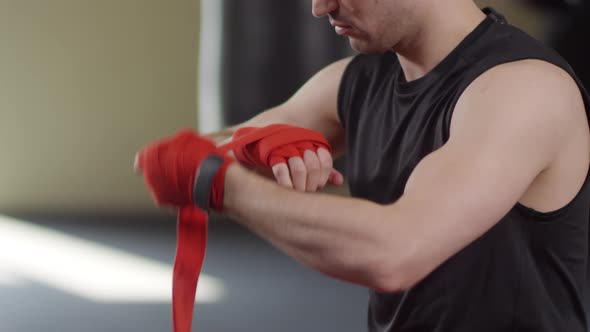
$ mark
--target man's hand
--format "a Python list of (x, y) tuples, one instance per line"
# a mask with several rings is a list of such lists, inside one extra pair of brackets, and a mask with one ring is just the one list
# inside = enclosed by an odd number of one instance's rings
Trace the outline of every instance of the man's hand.
[(300, 191), (314, 192), (328, 184), (341, 185), (343, 181), (343, 176), (333, 168), (333, 162), (330, 145), (321, 133), (309, 129), (282, 124), (276, 124), (260, 128), (252, 127), (240, 128), (234, 135), (232, 142), (222, 149), (232, 148), (235, 156), (243, 164), (259, 171), (264, 170), (272, 171), (272, 174), (280, 185)]
[[(191, 206), (197, 202), (199, 197), (204, 197), (202, 204), (221, 210), (223, 201), (223, 191), (225, 171), (233, 160), (219, 156), (220, 162), (216, 168), (208, 170), (209, 174), (201, 166), (212, 156), (217, 155), (215, 146), (213, 142), (199, 135), (191, 129), (184, 129), (174, 135), (145, 146), (136, 156), (135, 167), (142, 175), (156, 205), (163, 207), (179, 208), (185, 206)], [(205, 185), (201, 189), (205, 194), (193, 198), (195, 185)], [(207, 181), (200, 183), (194, 179), (198, 169), (200, 173), (199, 178), (210, 177)]]
[(328, 183), (339, 186), (343, 184), (343, 176), (340, 172), (333, 168), (333, 160), (329, 151), (323, 148), (318, 148), (317, 153), (310, 150), (305, 150), (302, 157), (290, 157), (287, 162), (277, 164), (272, 167), (272, 172), (275, 178), (280, 185), (300, 191), (314, 192), (325, 187)]

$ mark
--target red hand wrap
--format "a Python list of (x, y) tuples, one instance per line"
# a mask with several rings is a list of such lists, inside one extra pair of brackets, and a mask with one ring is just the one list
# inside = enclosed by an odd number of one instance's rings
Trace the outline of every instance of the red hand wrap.
[[(140, 151), (138, 155), (138, 167), (142, 172), (146, 184), (157, 206), (164, 205), (180, 208), (180, 207), (193, 205), (193, 188), (195, 180), (196, 171), (206, 157), (216, 152), (216, 147), (212, 142), (198, 135), (193, 130), (181, 130), (174, 136), (149, 145)], [(231, 163), (231, 159), (227, 158), (225, 162), (216, 175), (211, 189), (210, 206), (216, 209), (221, 209), (223, 204), (223, 192), (225, 172)]]
[(316, 152), (318, 148), (323, 148), (331, 152), (330, 145), (321, 133), (311, 130), (303, 128), (280, 124), (259, 128), (247, 127), (237, 130), (231, 143), (221, 148), (221, 152), (232, 148), (237, 159), (242, 163), (249, 166), (256, 167), (270, 168), (279, 163), (286, 163), (290, 157), (302, 157), (305, 150), (309, 150)]

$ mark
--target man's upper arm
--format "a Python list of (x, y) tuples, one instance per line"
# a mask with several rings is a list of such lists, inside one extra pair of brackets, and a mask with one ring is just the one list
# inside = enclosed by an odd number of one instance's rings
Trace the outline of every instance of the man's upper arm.
[(567, 139), (568, 131), (575, 125), (572, 114), (572, 97), (578, 92), (572, 80), (548, 65), (531, 62), (524, 62), (499, 66), (482, 75), (465, 91), (455, 109), (452, 121), (450, 139), (443, 147), (428, 156), (417, 166), (408, 182), (403, 196), (394, 204), (390, 206), (394, 215), (398, 216), (411, 242), (413, 265), (408, 268), (416, 273), (415, 278), (421, 279), (450, 257), (479, 237), (496, 224), (517, 202), (537, 176), (546, 169), (555, 158)]
[(343, 129), (337, 114), (337, 97), (341, 79), (346, 68), (352, 58), (345, 58), (329, 65), (320, 71), (308, 81), (287, 101), (258, 115), (250, 120), (232, 128), (236, 129), (242, 126), (249, 126), (260, 127), (277, 123), (283, 123), (319, 131), (328, 139), (334, 150), (334, 154), (338, 155), (343, 152), (344, 144), (344, 138)]

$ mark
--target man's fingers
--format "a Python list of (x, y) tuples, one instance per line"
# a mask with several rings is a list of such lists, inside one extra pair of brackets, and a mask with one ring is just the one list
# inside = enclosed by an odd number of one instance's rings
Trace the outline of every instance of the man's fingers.
[(344, 178), (342, 174), (338, 171), (336, 169), (332, 169), (332, 170), (329, 177), (329, 183), (330, 183), (337, 186), (341, 186), (344, 182)]
[(323, 148), (319, 148), (317, 151), (317, 155), (319, 159), (321, 165), (321, 169), (320, 182), (319, 187), (322, 188), (326, 185), (329, 179), (331, 172), (333, 168), (333, 159), (329, 151)]
[(305, 164), (301, 157), (291, 157), (288, 162), (294, 188), (299, 191), (305, 191), (306, 187), (307, 177), (307, 172)]
[(311, 192), (315, 192), (321, 184), (320, 182), (321, 174), (321, 165), (320, 161), (318, 157), (315, 153), (310, 150), (304, 150), (304, 156), (303, 160), (307, 171), (307, 177), (306, 186), (305, 190)]
[(293, 183), (292, 183), (290, 174), (289, 169), (286, 163), (281, 163), (277, 164), (272, 167), (272, 171), (276, 180), (277, 180), (278, 184), (287, 188), (293, 188)]
[(280, 163), (273, 166), (272, 171), (275, 178), (280, 185), (289, 188), (293, 188), (299, 191), (303, 191), (314, 192), (322, 188), (328, 183), (339, 186), (343, 184), (344, 180), (343, 175), (333, 168), (333, 160), (329, 151), (320, 147), (315, 153), (311, 150), (304, 150), (303, 158), (299, 157), (293, 157), (289, 158), (287, 163)]

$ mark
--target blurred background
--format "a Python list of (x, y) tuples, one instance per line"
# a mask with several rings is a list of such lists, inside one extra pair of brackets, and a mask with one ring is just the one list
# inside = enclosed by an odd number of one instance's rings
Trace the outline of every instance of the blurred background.
[[(347, 41), (336, 36), (326, 20), (311, 17), (311, 1), (295, 0), (166, 0), (0, 0), (0, 331), (16, 332), (123, 331), (170, 331), (170, 297), (171, 269), (175, 245), (175, 217), (155, 209), (139, 178), (132, 173), (133, 155), (144, 143), (172, 133), (182, 127), (194, 127), (205, 133), (245, 120), (267, 108), (284, 101), (315, 72), (332, 61), (352, 54)], [(203, 278), (199, 286), (194, 331), (364, 331), (367, 295), (366, 289), (335, 281), (303, 267), (229, 221), (213, 217)], [(510, 22), (557, 49), (589, 85), (588, 4), (580, 0), (480, 0), (480, 6), (492, 6), (506, 15)]]

